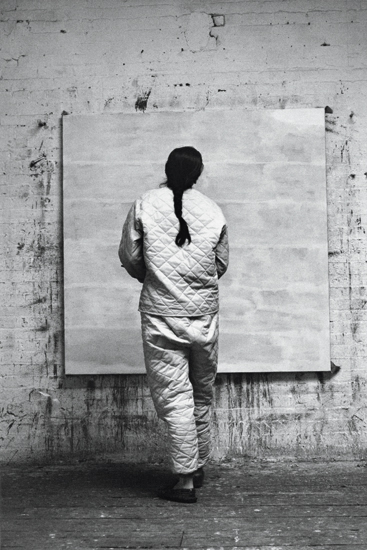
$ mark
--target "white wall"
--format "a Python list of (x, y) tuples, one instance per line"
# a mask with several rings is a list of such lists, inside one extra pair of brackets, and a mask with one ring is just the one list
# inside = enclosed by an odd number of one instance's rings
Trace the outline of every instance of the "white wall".
[(364, 456), (367, 445), (366, 363), (367, 335), (367, 247), (365, 230), (367, 209), (367, 0), (196, 1), (118, 0), (2, 0), (0, 30), (0, 160), (3, 251), (1, 255), (1, 415), (2, 459), (11, 462), (116, 454), (123, 458), (158, 459), (162, 457), (161, 432), (142, 376), (65, 377), (63, 373), (62, 264), (62, 114), (236, 108), (247, 109), (329, 107), (326, 117), (327, 182), (328, 188), (332, 360), (340, 369), (334, 374), (222, 375), (218, 377), (213, 425), (216, 458), (236, 454), (271, 457), (282, 456), (351, 458)]

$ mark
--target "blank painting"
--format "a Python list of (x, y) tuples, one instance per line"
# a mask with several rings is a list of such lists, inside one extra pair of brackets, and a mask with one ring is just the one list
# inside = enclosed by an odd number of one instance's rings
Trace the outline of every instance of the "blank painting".
[(138, 303), (141, 286), (121, 267), (117, 252), (124, 220), (131, 205), (146, 190), (157, 187), (164, 181), (164, 166), (171, 149), (191, 144), (202, 153), (205, 169), (196, 186), (220, 205), (226, 217), (230, 241), (230, 267), (220, 282), (220, 341), (219, 372), (258, 372), (325, 371), (330, 369), (327, 234), (324, 113), (322, 109), (289, 109), (284, 110), (170, 112), (65, 116), (63, 120), (65, 347), (66, 374), (144, 373), (144, 367)]

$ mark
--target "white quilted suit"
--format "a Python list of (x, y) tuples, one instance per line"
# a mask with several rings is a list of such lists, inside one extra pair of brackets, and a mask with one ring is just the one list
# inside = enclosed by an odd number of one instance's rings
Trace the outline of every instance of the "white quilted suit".
[(203, 466), (209, 458), (210, 450), (209, 415), (217, 364), (218, 328), (218, 280), (228, 268), (228, 242), (225, 218), (219, 206), (206, 196), (194, 189), (185, 190), (182, 201), (182, 215), (188, 225), (192, 241), (179, 248), (174, 242), (180, 226), (174, 211), (173, 192), (166, 186), (147, 192), (133, 204), (124, 225), (119, 250), (120, 260), (130, 275), (143, 283), (139, 306), (141, 312), (144, 353), (148, 380), (154, 404), (159, 417), (167, 422), (173, 471), (179, 474), (188, 474)]

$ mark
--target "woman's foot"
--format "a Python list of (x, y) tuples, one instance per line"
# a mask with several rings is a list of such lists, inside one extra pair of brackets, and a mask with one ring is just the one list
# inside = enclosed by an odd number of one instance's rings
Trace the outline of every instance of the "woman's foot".
[(190, 473), (192, 474), (183, 475), (179, 475), (179, 480), (175, 486), (174, 485), (174, 489), (194, 489), (194, 483), (193, 478), (194, 480), (194, 473)]
[(197, 500), (194, 487), (194, 483), (193, 479), (194, 475), (192, 473), (187, 475), (179, 475), (179, 480), (176, 485), (172, 488), (167, 488), (162, 491), (159, 495), (159, 497), (167, 500), (184, 503), (195, 503)]
[(197, 503), (197, 498), (195, 493), (195, 489), (183, 489), (173, 487), (175, 488), (167, 488), (160, 492), (159, 497), (166, 500), (178, 502), (183, 503)]
[(204, 470), (201, 466), (201, 468), (198, 468), (193, 474), (193, 484), (194, 488), (201, 488), (203, 484), (205, 473), (204, 475)]

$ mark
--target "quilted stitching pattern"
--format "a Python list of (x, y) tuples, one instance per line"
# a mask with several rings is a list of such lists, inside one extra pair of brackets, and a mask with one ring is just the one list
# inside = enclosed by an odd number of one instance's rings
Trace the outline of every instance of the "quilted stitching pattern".
[(189, 227), (192, 241), (180, 248), (174, 242), (179, 229), (179, 223), (174, 213), (172, 191), (166, 187), (150, 191), (137, 200), (132, 207), (125, 222), (119, 252), (121, 261), (131, 276), (143, 282), (139, 306), (141, 312), (145, 360), (148, 380), (157, 414), (167, 422), (173, 470), (178, 473), (189, 473), (204, 465), (208, 459), (210, 448), (209, 411), (212, 398), (212, 389), (217, 368), (218, 312), (218, 279), (226, 271), (228, 263), (228, 243), (224, 216), (217, 204), (193, 188), (183, 194), (183, 215)]
[[(139, 311), (159, 315), (182, 316), (200, 316), (207, 313), (215, 313), (218, 309), (218, 280), (217, 265), (220, 270), (219, 277), (226, 270), (228, 259), (228, 248), (227, 241), (221, 238), (225, 224), (225, 219), (220, 208), (210, 199), (196, 190), (192, 189), (186, 191), (183, 196), (183, 216), (188, 224), (192, 240), (181, 248), (174, 243), (179, 229), (179, 223), (174, 213), (172, 191), (166, 187), (149, 191), (136, 201), (125, 223), (120, 251), (120, 256), (125, 266), (133, 277), (132, 269), (136, 270), (138, 279), (144, 269), (146, 272), (139, 307)], [(144, 251), (144, 268), (139, 261), (139, 241)]]
[(159, 417), (167, 423), (173, 471), (183, 474), (192, 472), (206, 463), (210, 453), (210, 429), (209, 424), (210, 406), (212, 399), (212, 390), (217, 367), (218, 314), (203, 316), (199, 318), (152, 316), (142, 313), (142, 328), (147, 376), (154, 404)]

